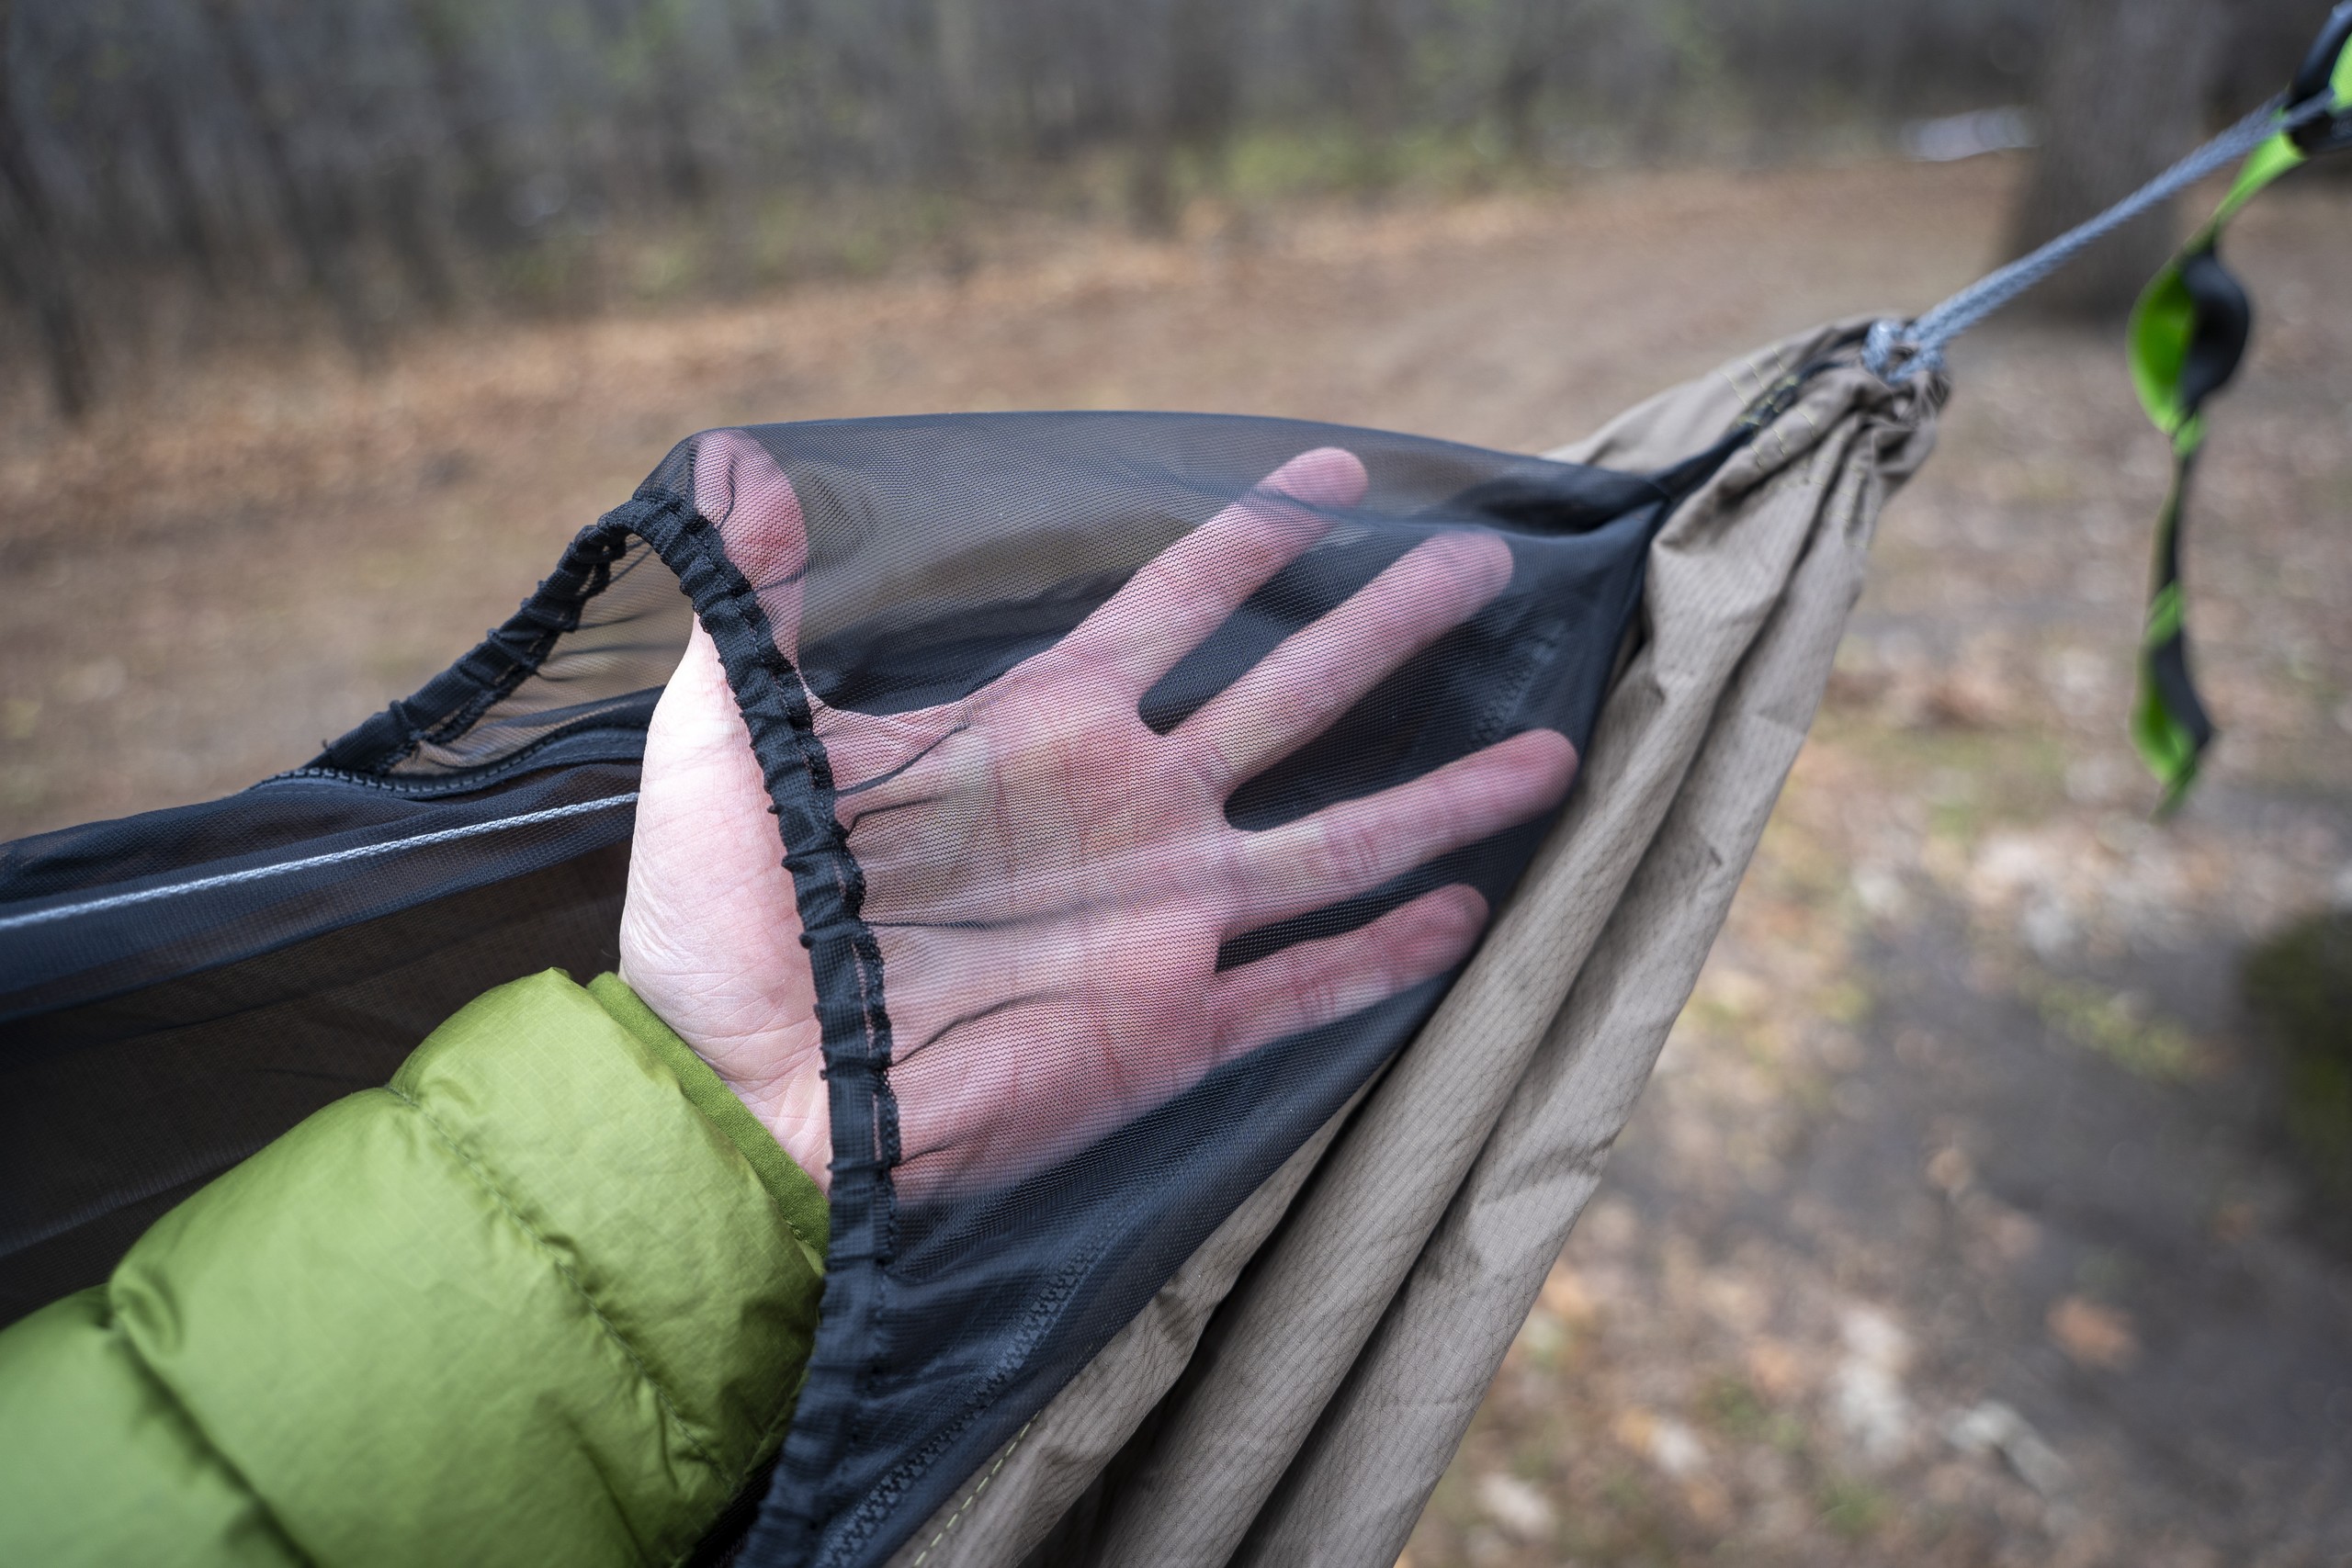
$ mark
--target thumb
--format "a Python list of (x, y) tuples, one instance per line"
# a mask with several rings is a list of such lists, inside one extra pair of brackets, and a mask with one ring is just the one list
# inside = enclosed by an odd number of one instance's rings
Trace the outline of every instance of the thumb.
[(657, 703), (649, 727), (643, 788), (649, 793), (664, 796), (675, 791), (674, 777), (716, 769), (742, 770), (738, 756), (752, 758), (749, 736), (711, 637), (697, 619), (692, 626), (688, 644), (680, 663)]

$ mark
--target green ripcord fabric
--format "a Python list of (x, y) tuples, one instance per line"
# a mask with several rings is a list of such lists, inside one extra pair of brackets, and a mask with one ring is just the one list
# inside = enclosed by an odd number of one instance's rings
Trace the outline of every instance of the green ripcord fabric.
[[(2175, 474), (2155, 530), (2151, 598), (2139, 652), (2139, 679), (2129, 728), (2136, 750), (2165, 789), (2160, 814), (2177, 807), (2196, 782), (2202, 754), (2216, 732), (2192, 678), (2187, 637), (2185, 592), (2181, 571), (2181, 534), (2190, 480), (2205, 433), (2203, 406), (2233, 375), (2247, 343), (2252, 311), (2245, 292), (2219, 259), (2219, 242), (2228, 223), (2257, 193), (2310, 156), (2284, 131), (2262, 143), (2245, 159), (2233, 186), (2213, 214), (2144, 290), (2132, 314), (2128, 339), (2129, 364), (2136, 389), (2149, 418), (2172, 442)], [(2337, 107), (2352, 103), (2352, 44), (2339, 52), (2329, 83)]]

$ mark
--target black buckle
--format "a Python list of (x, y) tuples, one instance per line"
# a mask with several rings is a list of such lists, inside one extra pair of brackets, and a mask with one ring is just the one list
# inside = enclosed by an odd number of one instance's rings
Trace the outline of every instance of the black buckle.
[[(2352, 39), (2352, 0), (2336, 5), (2289, 88), (2288, 110), (2332, 94), (2332, 79), (2339, 58)], [(2290, 134), (2296, 149), (2309, 155), (2352, 147), (2352, 107), (2345, 107), (2306, 123)]]

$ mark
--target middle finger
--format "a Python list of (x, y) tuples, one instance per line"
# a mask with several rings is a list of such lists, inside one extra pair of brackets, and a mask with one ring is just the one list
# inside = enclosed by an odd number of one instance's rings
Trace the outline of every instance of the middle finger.
[(1173, 739), (1204, 747), (1218, 785), (1228, 792), (1325, 730), (1407, 660), (1479, 611), (1507, 585), (1514, 566), (1509, 545), (1492, 533), (1454, 532), (1430, 538), (1394, 563), (1339, 607), (1286, 639), (1250, 671), (1205, 704), (1173, 732)]

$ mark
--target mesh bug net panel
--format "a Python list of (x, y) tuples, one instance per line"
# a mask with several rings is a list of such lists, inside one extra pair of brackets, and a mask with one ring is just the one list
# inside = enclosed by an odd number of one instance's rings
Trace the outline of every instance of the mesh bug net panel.
[(696, 505), (669, 546), (718, 646), (785, 826), (824, 1021), (832, 1104), (834, 1242), (820, 1340), (755, 1550), (822, 1562), (864, 1562), (888, 1551), (1137, 1312), (1184, 1258), (1408, 1038), (1537, 841), (1588, 735), (1672, 491), (1657, 479), (1357, 431), (1190, 415), (879, 421), (769, 429), (684, 448), (655, 485)]
[[(820, 1335), (800, 1405), (743, 1560), (840, 1563), (1027, 1549), (1061, 1517), (1065, 1545), (1114, 1526), (1159, 1561), (1152, 1489), (1087, 1484), (1108, 1473), (1175, 1475), (1231, 1436), (1216, 1379), (1169, 1393), (1208, 1314), (1317, 1164), (1366, 1159), (1403, 1084), (1452, 1141), (1426, 1168), (1391, 1168), (1383, 1242), (1285, 1309), (1364, 1319), (1262, 1385), (1354, 1358), (1490, 1126), (1548, 1010), (1504, 1020), (1491, 1040), (1436, 1042), (1469, 997), (1563, 990), (1658, 832), (1728, 677), (1723, 669), (1667, 702), (1680, 750), (1607, 729), (1690, 646), (1737, 663), (1721, 628), (1661, 616), (1661, 587), (1775, 538), (1744, 592), (1769, 610), (1812, 525), (1758, 523), (1777, 494), (1859, 474), (1871, 511), (1893, 450), (1925, 405), (1845, 367), (1856, 333), (1838, 330), (1634, 416), (1646, 439), (1603, 441), (1577, 463), (1516, 457), (1394, 434), (1264, 419), (1126, 414), (955, 416), (750, 427), (684, 442), (629, 502), (583, 534), (521, 611), (445, 675), (336, 741), (310, 766), (221, 802), (40, 837), (0, 850), (0, 1286), (9, 1317), (96, 1279), (160, 1210), (330, 1099), (384, 1079), (424, 1032), (486, 987), (555, 964), (582, 976), (611, 966), (648, 719), (697, 614), (714, 638), (775, 808), (823, 1034), (831, 1111), (832, 1239)], [(1602, 856), (1566, 946), (1525, 946), (1566, 841)], [(1002, 1473), (990, 1529), (948, 1532), (975, 1475)], [(1247, 1417), (1270, 1438), (1316, 1416), (1336, 1384)], [(1298, 1223), (1219, 1321), (1273, 1292)], [(1210, 1535), (1259, 1516), (1264, 1490), (1211, 1506)], [(1688, 909), (1679, 953), (1712, 935), (1720, 900)], [(1173, 1442), (1104, 1469), (1136, 1432), (1166, 1429)], [(1271, 1488), (1309, 1431), (1253, 1471)], [(1680, 762), (1625, 773), (1614, 752)], [(1570, 784), (1588, 751), (1608, 784)], [(1739, 781), (1768, 804), (1778, 770)]]
[(1883, 500), (1929, 451), (1942, 384), (1924, 378), (1896, 390), (1842, 361), (1847, 329), (1830, 328), (1765, 350), (1645, 404), (1561, 457), (1633, 471), (1654, 469), (1703, 446), (1790, 367), (1832, 363), (1678, 509), (1650, 550), (1634, 651), (1612, 682), (1575, 791), (1470, 962), (1408, 1048), (1208, 1239), (1092, 1362), (906, 1540), (896, 1564), (1388, 1562), (1395, 1562), (1577, 1214), (1712, 943), (1826, 681)]

